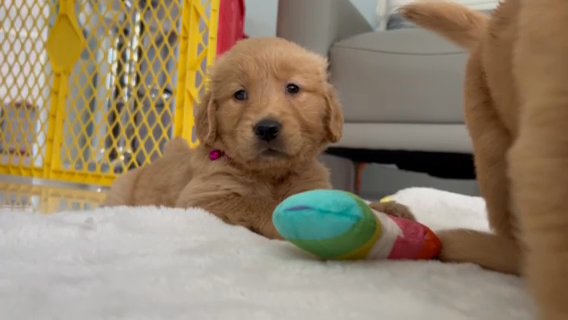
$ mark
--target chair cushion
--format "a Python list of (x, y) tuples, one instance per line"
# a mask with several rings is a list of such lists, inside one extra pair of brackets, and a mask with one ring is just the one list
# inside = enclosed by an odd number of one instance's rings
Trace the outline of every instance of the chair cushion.
[(402, 123), (463, 123), (463, 86), (467, 53), (437, 35), (421, 29), (402, 29), (389, 31), (364, 33), (335, 43), (330, 52), (331, 79), (339, 91), (341, 99), (344, 105), (346, 122), (365, 123), (389, 122)]
[(463, 124), (412, 124), (378, 123), (346, 123), (344, 127), (343, 137), (334, 147), (357, 149), (384, 150), (421, 151), (430, 152), (472, 153), (472, 143), (465, 125)]

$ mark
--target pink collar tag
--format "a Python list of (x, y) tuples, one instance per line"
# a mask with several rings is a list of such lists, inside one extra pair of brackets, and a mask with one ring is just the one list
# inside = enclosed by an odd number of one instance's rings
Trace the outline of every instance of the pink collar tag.
[(212, 161), (218, 160), (224, 156), (224, 152), (220, 150), (216, 149), (214, 149), (210, 151), (209, 155), (209, 159)]

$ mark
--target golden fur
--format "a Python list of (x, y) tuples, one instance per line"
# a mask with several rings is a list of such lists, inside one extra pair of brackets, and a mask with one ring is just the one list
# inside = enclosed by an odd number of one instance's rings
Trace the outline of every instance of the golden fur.
[(421, 26), (434, 31), (470, 50), (470, 57), (467, 68), (465, 110), (468, 127), (473, 141), (476, 166), (481, 192), (486, 200), (490, 223), (495, 233), (489, 234), (466, 230), (454, 230), (440, 233), (443, 244), (442, 259), (448, 261), (473, 262), (492, 270), (525, 275), (540, 308), (542, 319), (568, 319), (568, 136), (566, 132), (568, 123), (568, 0), (505, 0), (490, 18), (456, 4), (445, 2), (417, 2), (402, 8), (402, 14)]
[[(327, 79), (327, 63), (325, 59), (283, 39), (271, 38), (241, 41), (215, 64), (210, 75), (210, 86), (197, 109), (196, 132), (202, 144), (192, 151), (183, 139), (175, 139), (167, 147), (162, 158), (147, 166), (129, 172), (119, 177), (108, 194), (107, 205), (153, 205), (203, 208), (231, 224), (241, 225), (270, 238), (279, 238), (278, 234), (272, 223), (272, 212), (279, 203), (290, 195), (313, 189), (331, 188), (328, 170), (317, 160), (317, 156), (331, 143), (340, 140), (344, 117), (334, 89)], [(253, 130), (256, 124), (265, 119), (277, 120), (283, 125), (279, 137), (268, 144), (256, 137)], [(215, 149), (222, 150), (226, 156), (216, 161), (209, 160), (209, 152)], [(238, 101), (233, 94), (244, 88), (249, 95), (246, 101)], [(409, 213), (391, 204), (385, 211), (396, 215)], [(298, 94), (287, 93), (286, 88), (291, 82), (301, 87)]]

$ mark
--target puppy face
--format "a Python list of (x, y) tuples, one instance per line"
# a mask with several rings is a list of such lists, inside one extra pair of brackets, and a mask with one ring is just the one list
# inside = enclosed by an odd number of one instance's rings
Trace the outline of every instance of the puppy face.
[(326, 63), (325, 59), (284, 39), (252, 39), (239, 42), (230, 52), (220, 59), (212, 71), (210, 87), (198, 109), (197, 122), (197, 132), (200, 140), (208, 146), (221, 149), (234, 161), (250, 167), (262, 168), (285, 167), (316, 156), (331, 142), (337, 142), (341, 136), (343, 121), (342, 111), (333, 88), (327, 81)]

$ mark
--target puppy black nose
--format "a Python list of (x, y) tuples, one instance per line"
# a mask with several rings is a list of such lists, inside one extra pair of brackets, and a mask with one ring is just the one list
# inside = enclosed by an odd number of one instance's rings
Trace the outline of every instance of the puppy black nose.
[(254, 126), (254, 131), (257, 137), (261, 140), (268, 142), (275, 139), (278, 135), (281, 129), (281, 123), (273, 120), (263, 120), (258, 123)]

